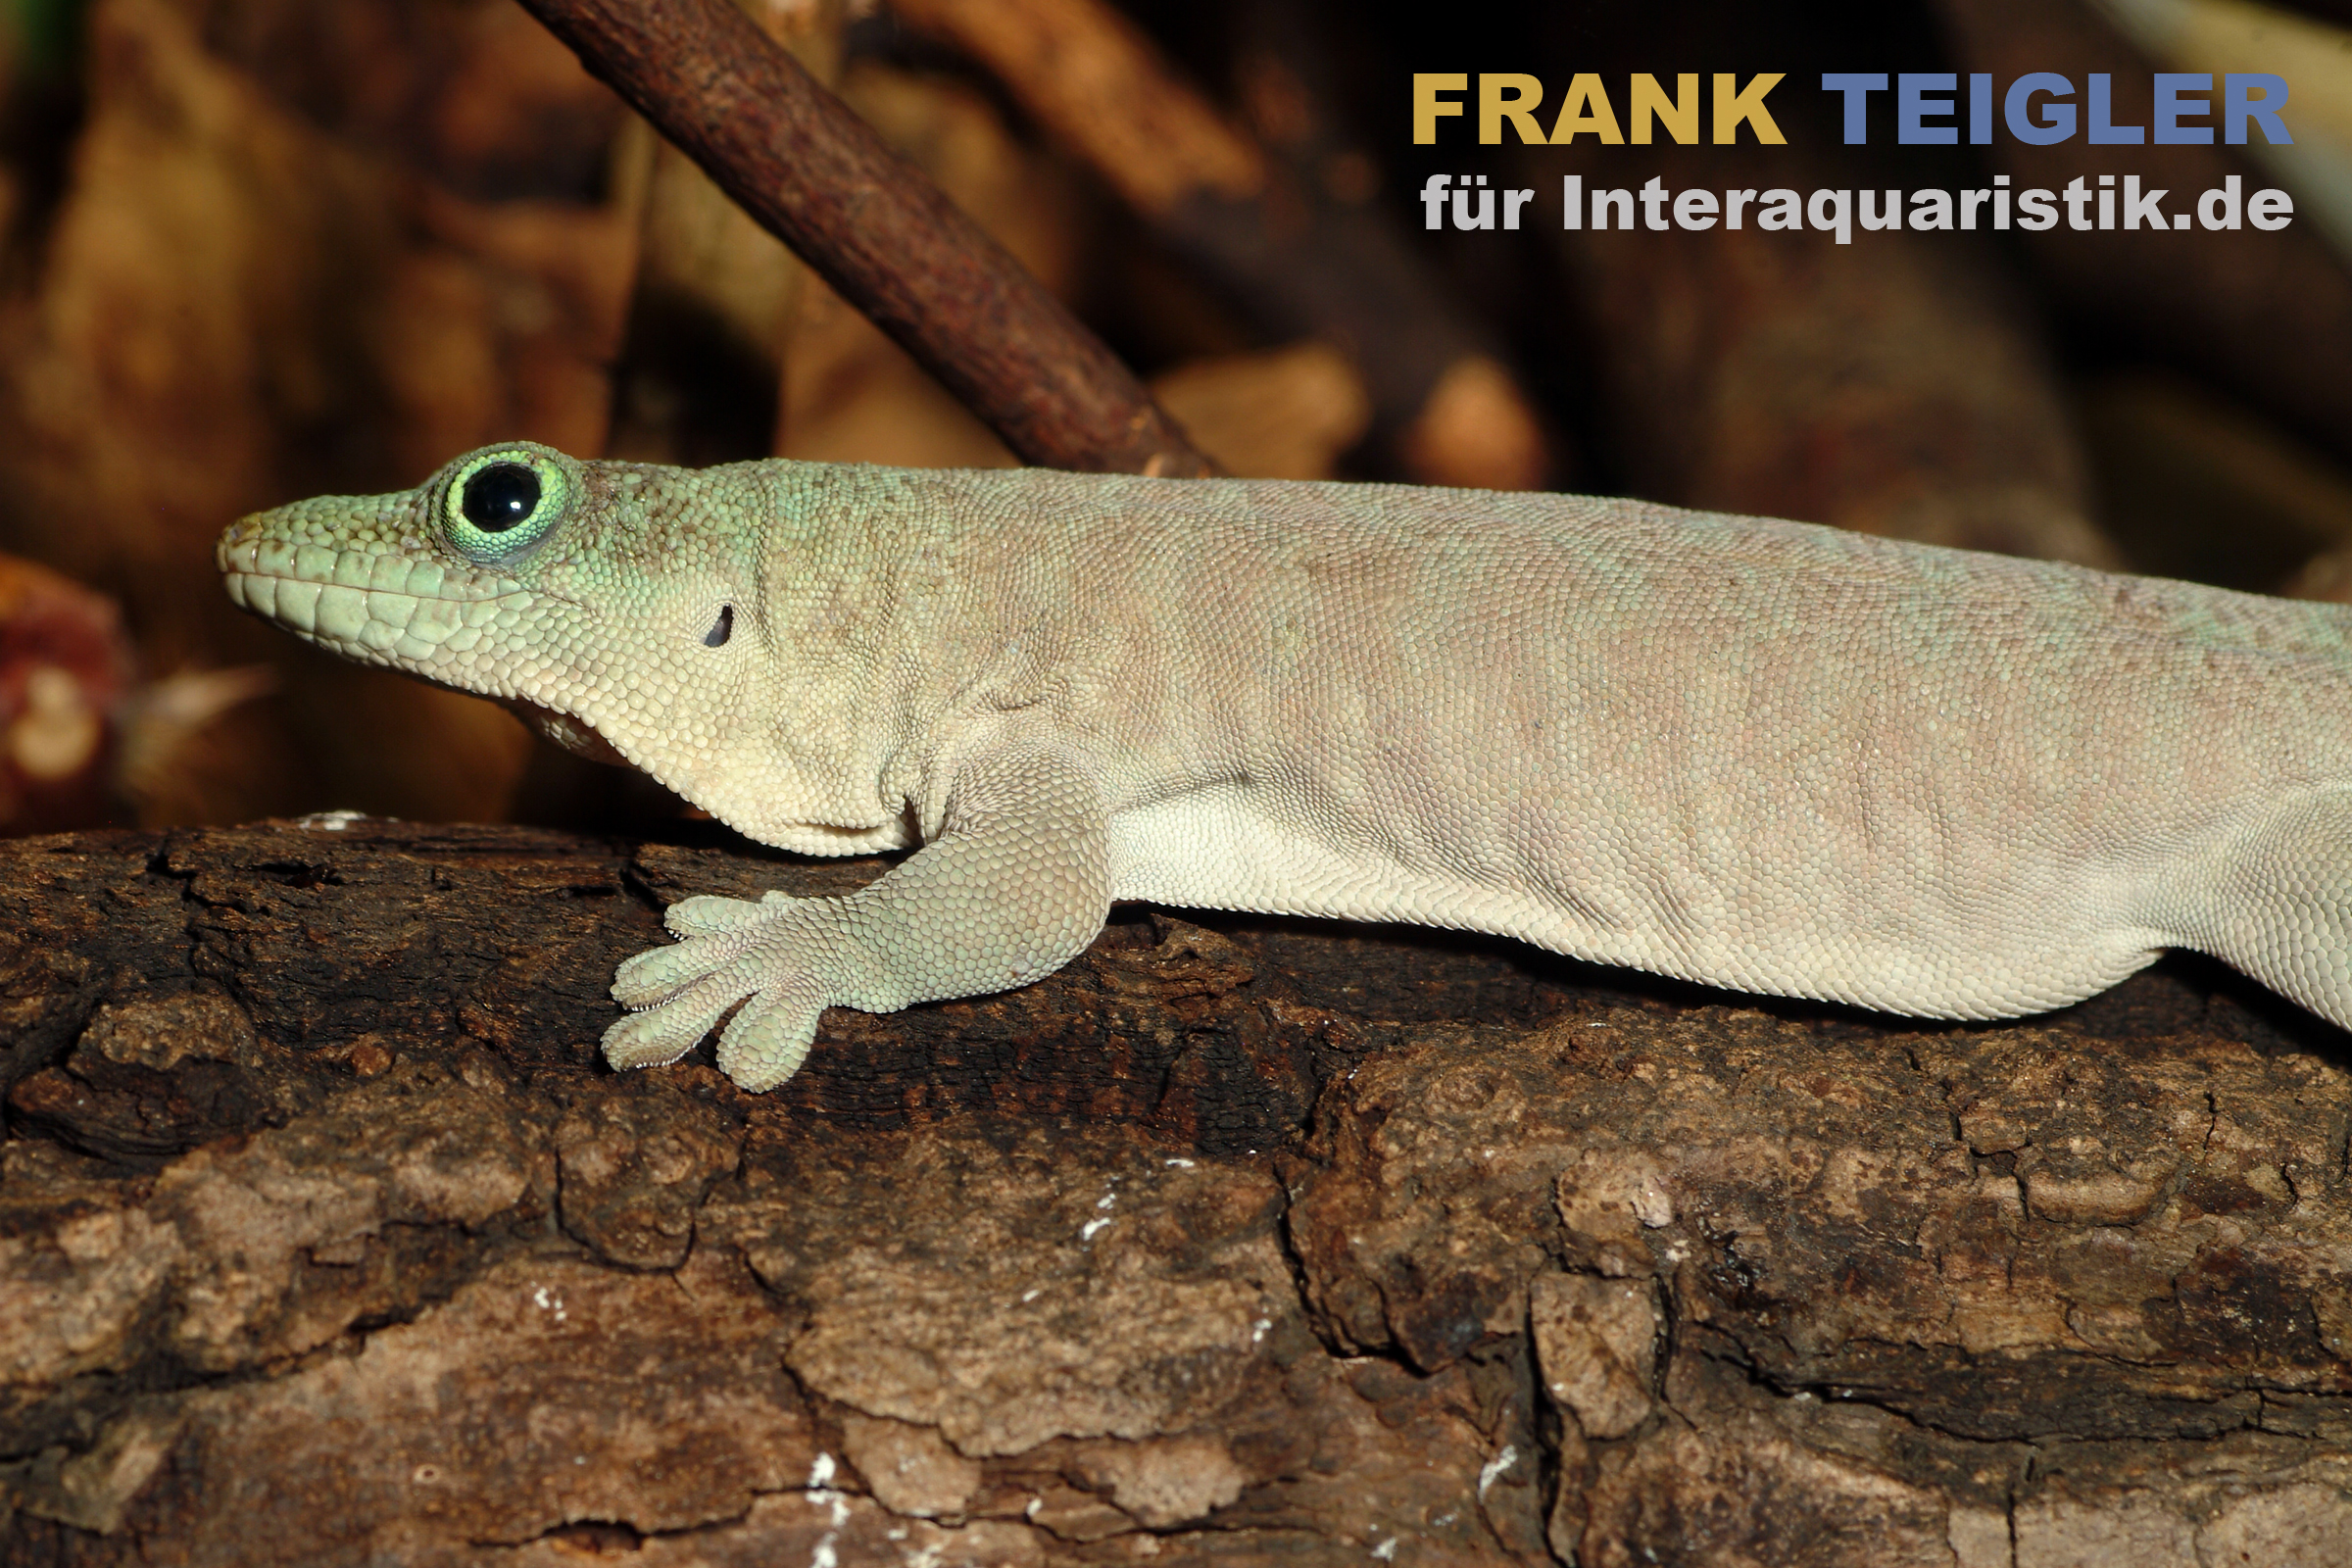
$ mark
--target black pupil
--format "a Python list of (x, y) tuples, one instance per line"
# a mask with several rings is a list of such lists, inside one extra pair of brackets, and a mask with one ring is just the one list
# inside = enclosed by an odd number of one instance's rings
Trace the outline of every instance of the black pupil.
[(499, 462), (482, 468), (466, 479), (461, 499), (461, 510), (466, 518), (483, 532), (499, 533), (526, 521), (536, 510), (543, 490), (533, 469), (519, 464)]

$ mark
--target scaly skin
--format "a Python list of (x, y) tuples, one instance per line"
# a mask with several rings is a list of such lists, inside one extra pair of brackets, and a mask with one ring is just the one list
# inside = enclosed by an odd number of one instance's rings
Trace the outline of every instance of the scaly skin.
[(2012, 1016), (2090, 996), (2176, 945), (2212, 953), (2339, 1023), (2352, 1023), (2352, 611), (1621, 501), (1367, 486), (899, 469), (769, 462), (696, 471), (575, 460), (522, 442), (468, 455), (412, 493), (315, 500), (240, 520), (218, 551), (237, 602), (330, 651), (516, 704), (564, 744), (614, 753), (757, 840), (819, 856), (922, 847), (870, 888), (839, 900), (689, 898), (668, 912), (678, 942), (623, 963), (605, 1054), (620, 1067), (674, 1060), (740, 1003), (719, 1043), (720, 1065), (747, 1088), (771, 1088), (796, 1070), (828, 1004), (881, 1011), (1027, 983), (1080, 953), (1116, 900), (1464, 927), (1722, 986), (1945, 1018)]

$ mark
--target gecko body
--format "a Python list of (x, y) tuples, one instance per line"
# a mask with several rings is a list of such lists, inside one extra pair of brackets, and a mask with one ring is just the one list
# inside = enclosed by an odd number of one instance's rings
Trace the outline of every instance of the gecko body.
[(839, 900), (687, 898), (667, 913), (676, 942), (622, 964), (606, 1055), (622, 1067), (675, 1059), (721, 1021), (720, 1065), (746, 1087), (770, 1088), (799, 1067), (826, 1005), (880, 1010), (1026, 984), (1083, 951), (1115, 900), (1480, 929), (1580, 956), (1743, 990), (1955, 1019), (2018, 1015), (2080, 1001), (2179, 946), (2213, 954), (2340, 1024), (2352, 1014), (2352, 611), (1625, 501), (1324, 483), (1148, 479), (1031, 470), (921, 471), (774, 461), (695, 471), (577, 460), (517, 442), (467, 455), (414, 492), (305, 502), (239, 521), (218, 551), (237, 602), (331, 651), (515, 704), (564, 744), (616, 755), (757, 840), (816, 856), (915, 849), (874, 885)]

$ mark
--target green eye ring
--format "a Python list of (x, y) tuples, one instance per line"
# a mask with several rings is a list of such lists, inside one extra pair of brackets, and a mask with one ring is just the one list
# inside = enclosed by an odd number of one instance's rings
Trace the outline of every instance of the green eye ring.
[(543, 451), (520, 445), (486, 449), (466, 459), (451, 473), (441, 498), (442, 524), (452, 544), (467, 557), (486, 563), (508, 560), (537, 544), (568, 510), (572, 485), (566, 468)]

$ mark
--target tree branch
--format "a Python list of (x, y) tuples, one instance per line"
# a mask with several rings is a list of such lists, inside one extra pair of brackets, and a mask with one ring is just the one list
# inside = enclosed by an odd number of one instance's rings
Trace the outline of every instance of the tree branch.
[(1213, 473), (1214, 467), (1109, 351), (913, 168), (899, 157), (728, 0), (523, 0), (524, 6), (750, 213), (907, 351), (1028, 462), (1066, 468), (1188, 476)]

